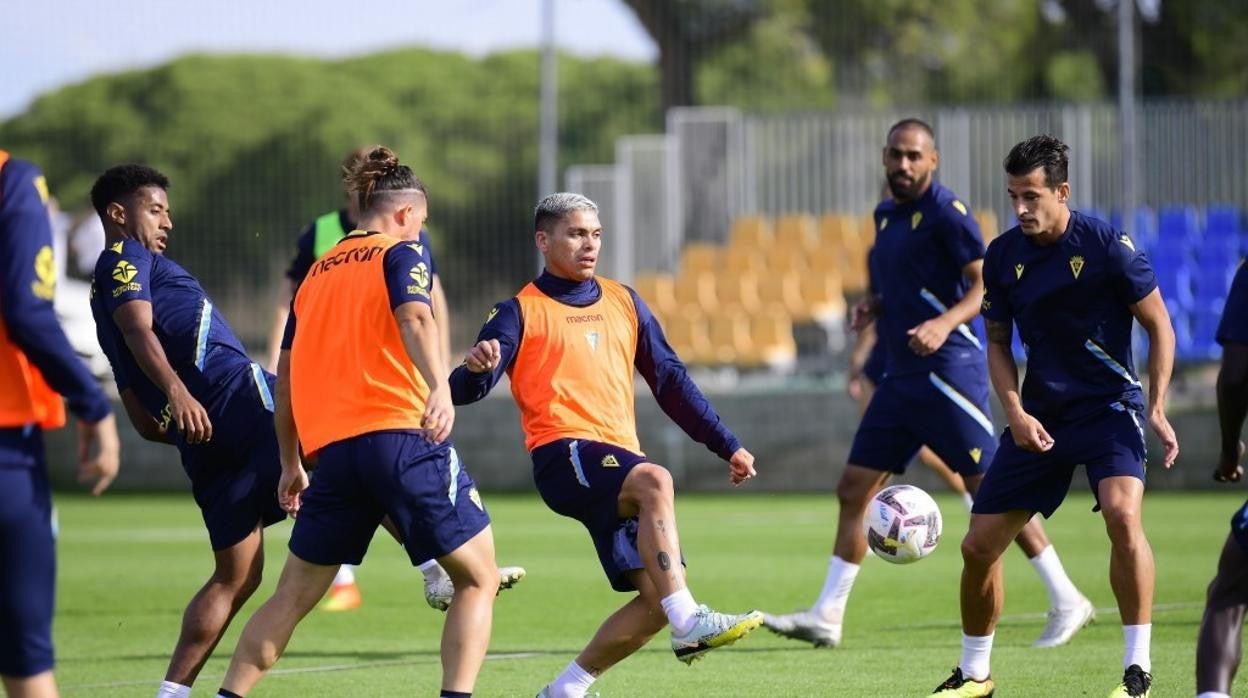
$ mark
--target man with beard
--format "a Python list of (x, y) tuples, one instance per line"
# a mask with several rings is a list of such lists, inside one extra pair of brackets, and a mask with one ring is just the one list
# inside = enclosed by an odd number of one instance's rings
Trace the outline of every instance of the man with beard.
[[(998, 446), (991, 418), (985, 347), (969, 325), (979, 313), (984, 292), (982, 265), (985, 249), (981, 234), (968, 207), (934, 178), (939, 159), (931, 126), (911, 117), (890, 127), (883, 156), (891, 197), (880, 203), (874, 212), (877, 236), (870, 262), (871, 289), (867, 297), (852, 309), (851, 324), (857, 330), (874, 321), (887, 358), (884, 375), (863, 415), (837, 488), (839, 504), (838, 529), (824, 584), (812, 608), (783, 616), (765, 615), (764, 624), (775, 633), (828, 648), (839, 645), (848, 597), (868, 548), (862, 525), (868, 504), (894, 473), (903, 473), (923, 444), (929, 447), (962, 478), (973, 497)], [(1048, 622), (1035, 647), (1063, 645), (1094, 617), (1094, 608), (1068, 578), (1038, 519), (1030, 521), (1016, 538), (1046, 586), (1051, 601)]]

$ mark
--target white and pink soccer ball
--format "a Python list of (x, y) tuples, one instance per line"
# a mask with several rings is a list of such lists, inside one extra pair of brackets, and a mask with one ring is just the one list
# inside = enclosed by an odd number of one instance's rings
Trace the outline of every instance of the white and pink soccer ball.
[(894, 485), (883, 489), (869, 502), (864, 522), (864, 531), (870, 549), (880, 558), (896, 564), (910, 564), (930, 554), (938, 546), (942, 530), (942, 516), (936, 503), (925, 491), (910, 485)]

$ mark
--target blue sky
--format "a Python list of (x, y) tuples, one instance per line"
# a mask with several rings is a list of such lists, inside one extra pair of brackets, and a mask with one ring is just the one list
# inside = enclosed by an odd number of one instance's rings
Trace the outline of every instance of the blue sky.
[[(37, 95), (103, 73), (154, 65), (189, 52), (267, 52), (336, 57), (360, 54), (397, 46), (420, 45), (459, 50), (476, 55), (503, 49), (538, 45), (541, 0), (246, 0), (16, 0), (0, 12), (0, 119), (22, 112)], [(583, 55), (610, 55), (640, 60), (654, 59), (657, 48), (622, 0), (555, 0), (557, 11), (556, 37), (561, 50)]]

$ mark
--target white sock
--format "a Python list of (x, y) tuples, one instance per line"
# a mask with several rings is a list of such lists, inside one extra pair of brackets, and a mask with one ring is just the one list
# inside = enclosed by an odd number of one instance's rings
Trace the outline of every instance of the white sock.
[(969, 679), (982, 680), (990, 677), (990, 655), (995, 633), (984, 636), (970, 636), (963, 633), (962, 640), (962, 654), (959, 664), (964, 676)]
[(686, 587), (662, 599), (661, 605), (676, 635), (682, 635), (690, 631), (695, 622), (695, 616), (698, 608), (690, 591)]
[(554, 681), (550, 684), (548, 693), (551, 698), (584, 698), (589, 687), (595, 682), (596, 678), (580, 666), (573, 660)]
[(1083, 597), (1068, 576), (1053, 546), (1049, 545), (1037, 555), (1029, 560), (1045, 585), (1049, 596), (1051, 609), (1069, 610), (1079, 605)]
[(860, 569), (860, 565), (848, 562), (833, 554), (830, 560), (826, 578), (819, 596), (812, 609), (817, 614), (827, 622), (840, 622), (845, 607), (852, 587)]
[(159, 689), (156, 698), (190, 698), (191, 694), (191, 687), (168, 681), (162, 681)]
[(337, 586), (350, 585), (355, 582), (355, 576), (353, 570), (353, 566), (348, 564), (341, 564), (333, 580), (333, 585)]
[(436, 560), (432, 559), (418, 565), (426, 582), (432, 582), (449, 576)]
[(1150, 648), (1151, 642), (1151, 623), (1139, 625), (1123, 625), (1124, 639), (1124, 656), (1123, 665), (1124, 669), (1132, 665), (1138, 665), (1144, 672), (1151, 672)]
[(1210, 691), (1208, 692), (1203, 692), (1197, 695), (1196, 698), (1232, 698), (1229, 694), (1225, 693)]
[(963, 492), (961, 495), (962, 500), (968, 511), (972, 509), (974, 500), (972, 495), (968, 492)]

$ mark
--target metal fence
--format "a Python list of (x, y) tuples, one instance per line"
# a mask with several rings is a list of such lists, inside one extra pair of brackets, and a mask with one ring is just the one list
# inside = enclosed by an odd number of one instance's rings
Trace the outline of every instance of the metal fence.
[[(918, 115), (934, 127), (941, 156), (939, 178), (976, 209), (991, 209), (1004, 225), (1013, 218), (1003, 186), (1002, 159), (1014, 143), (1037, 133), (1050, 133), (1071, 146), (1072, 206), (1110, 211), (1123, 205), (1123, 179), (1118, 111), (1110, 104), (1054, 105), (930, 108), (909, 111), (836, 112), (753, 115), (729, 107), (676, 109), (668, 113), (666, 135), (621, 137), (614, 165), (577, 166), (567, 169), (564, 186), (597, 196), (614, 241), (604, 256), (610, 265), (603, 272), (626, 280), (639, 271), (675, 271), (681, 246), (688, 241), (726, 242), (733, 218), (747, 214), (781, 215), (790, 213), (869, 212), (878, 200), (883, 177), (880, 155), (888, 127), (901, 118)], [(1230, 204), (1248, 210), (1248, 101), (1144, 101), (1139, 110), (1140, 135), (1137, 150), (1141, 206)]]

